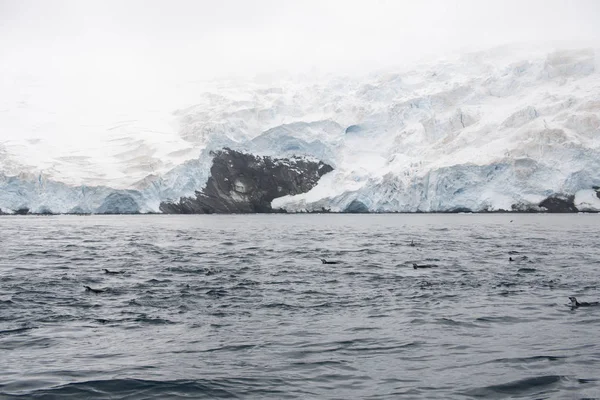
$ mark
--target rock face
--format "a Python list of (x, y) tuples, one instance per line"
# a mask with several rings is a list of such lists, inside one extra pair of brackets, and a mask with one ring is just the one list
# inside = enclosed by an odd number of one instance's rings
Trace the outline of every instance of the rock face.
[(561, 197), (557, 196), (553, 196), (546, 199), (539, 204), (539, 206), (547, 210), (547, 212), (554, 213), (565, 213), (578, 212), (577, 208), (574, 204), (574, 200), (575, 196), (563, 196)]
[(257, 156), (239, 152), (226, 148), (220, 151), (213, 152), (213, 163), (211, 169), (211, 174), (204, 189), (196, 192), (196, 198), (181, 198), (179, 202), (164, 202), (160, 204), (160, 209), (163, 213), (178, 214), (242, 213), (268, 213), (279, 211), (272, 209), (271, 204), (272, 200), (278, 197), (303, 193), (312, 189), (323, 175), (333, 170), (331, 166), (319, 161), (311, 161), (304, 158), (293, 157), (288, 159), (281, 159)]
[(554, 194), (535, 204), (528, 203), (530, 204), (523, 203), (513, 204), (510, 211), (514, 212), (535, 213), (576, 213), (581, 211), (590, 212), (597, 212), (593, 204), (582, 202), (579, 206), (575, 204), (576, 196), (574, 195)]

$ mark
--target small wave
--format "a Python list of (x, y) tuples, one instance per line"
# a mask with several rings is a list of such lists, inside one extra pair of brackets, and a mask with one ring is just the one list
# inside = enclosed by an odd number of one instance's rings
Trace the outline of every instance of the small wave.
[(19, 328), (4, 330), (0, 330), (0, 336), (2, 336), (16, 334), (22, 333), (34, 329), (34, 327), (23, 327)]
[(237, 397), (233, 392), (227, 389), (226, 385), (235, 387), (235, 382), (223, 382), (204, 380), (190, 380), (158, 381), (134, 379), (116, 379), (114, 380), (100, 380), (71, 383), (51, 388), (32, 391), (24, 394), (13, 395), (14, 398), (72, 398), (76, 399), (80, 398), (109, 399), (119, 398), (170, 399), (209, 398), (228, 398)]
[(272, 308), (291, 309), (302, 308), (302, 307), (291, 305), (286, 303), (278, 302), (273, 302), (275, 303), (270, 303), (262, 304), (261, 306), (265, 308)]
[(50, 348), (55, 345), (57, 341), (53, 339), (49, 338), (37, 338), (28, 336), (20, 337), (17, 336), (13, 337), (4, 337), (0, 346), (0, 350), (12, 350), (16, 347), (28, 348), (28, 350), (35, 349), (45, 349)]
[(228, 293), (226, 290), (222, 289), (211, 289), (206, 292), (207, 295), (218, 297), (226, 296)]
[(206, 352), (206, 353), (226, 351), (227, 352), (233, 352), (253, 350), (260, 347), (260, 345), (250, 344), (245, 344), (235, 345), (231, 344), (233, 345), (227, 345), (219, 347), (206, 349), (207, 350), (203, 350), (200, 352)]
[(141, 316), (132, 320), (135, 322), (142, 323), (142, 324), (161, 325), (169, 325), (176, 324), (176, 322), (166, 319), (156, 317), (156, 318), (144, 316)]
[(330, 360), (323, 360), (319, 361), (300, 361), (292, 362), (291, 365), (302, 368), (302, 369), (307, 368), (326, 367), (332, 366), (332, 367), (345, 369), (346, 370), (355, 371), (356, 369), (346, 365), (346, 362), (342, 361)]
[(313, 305), (308, 308), (329, 308), (333, 307), (335, 303), (329, 302), (324, 302), (314, 305)]
[(21, 257), (38, 257), (42, 256), (45, 258), (50, 258), (52, 257), (57, 258), (61, 258), (65, 257), (63, 255), (52, 250), (45, 250), (47, 251), (30, 252), (26, 253)]
[(510, 291), (508, 290), (504, 290), (498, 293), (499, 297), (500, 296), (506, 297), (511, 295), (515, 295), (519, 294), (523, 292), (522, 290), (514, 290)]
[(510, 358), (501, 358), (488, 361), (482, 364), (497, 363), (507, 363), (516, 364), (533, 363), (543, 361), (556, 361), (568, 358), (564, 356), (561, 356), (539, 355), (539, 356), (522, 357)]
[(349, 253), (363, 253), (369, 255), (373, 255), (383, 253), (382, 251), (377, 250), (370, 248), (359, 248), (357, 249), (356, 249), (340, 251), (335, 252), (334, 254), (338, 256), (342, 256)]
[(248, 279), (242, 279), (241, 281), (236, 284), (235, 288), (245, 288), (252, 287), (260, 285), (260, 282)]
[(376, 327), (372, 327), (367, 326), (363, 327), (356, 327), (345, 329), (348, 331), (356, 332), (365, 331), (377, 330), (380, 328)]
[(471, 390), (467, 394), (473, 397), (494, 397), (498, 395), (516, 395), (532, 397), (538, 395), (544, 394), (550, 385), (552, 386), (560, 382), (563, 377), (558, 375), (548, 375), (546, 376), (542, 376), (523, 379), (503, 384), (488, 386)]
[(471, 236), (473, 239), (480, 240), (492, 240), (493, 238), (488, 236), (478, 235), (473, 235)]
[(478, 328), (482, 326), (473, 323), (454, 320), (450, 318), (440, 318), (435, 321), (435, 323), (442, 325), (452, 326), (463, 327), (469, 327), (471, 328), (476, 327)]
[(533, 268), (519, 268), (517, 272), (520, 273), (532, 273), (537, 271), (537, 269)]
[(399, 345), (385, 346), (378, 345), (370, 346), (359, 346), (350, 348), (345, 350), (350, 350), (354, 352), (363, 352), (371, 354), (374, 353), (381, 353), (385, 354), (394, 353), (394, 351), (407, 349), (412, 348), (419, 347), (424, 343), (419, 341), (410, 341), (412, 342), (397, 344)]
[(505, 287), (510, 287), (517, 286), (518, 284), (518, 282), (508, 282), (504, 281), (499, 283), (494, 287), (498, 288)]
[(495, 322), (516, 323), (530, 321), (528, 320), (510, 316), (493, 317), (489, 316), (484, 316), (486, 317), (482, 317), (476, 318), (476, 321), (483, 322)]
[(308, 343), (299, 346), (302, 353), (312, 353), (317, 354), (333, 352), (337, 352), (371, 354), (388, 354), (422, 346), (425, 343), (421, 341), (412, 341), (401, 343), (395, 343), (384, 345), (380, 342), (364, 338), (359, 338), (357, 339), (346, 340), (318, 343)]
[(169, 279), (164, 279), (160, 280), (160, 279), (153, 278), (146, 281), (147, 284), (157, 285), (158, 284), (167, 284), (173, 282)]

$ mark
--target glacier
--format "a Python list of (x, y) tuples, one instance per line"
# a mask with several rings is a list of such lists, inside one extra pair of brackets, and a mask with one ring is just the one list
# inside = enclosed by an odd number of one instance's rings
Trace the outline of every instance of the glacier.
[[(32, 135), (0, 141), (0, 208), (4, 212), (27, 208), (34, 212), (136, 213), (159, 212), (160, 203), (190, 196), (205, 185), (210, 174), (211, 152), (225, 148), (270, 157), (305, 156), (322, 161), (334, 167), (307, 193), (276, 198), (271, 206), (293, 212), (327, 210), (340, 212), (356, 210), (375, 212), (536, 211), (543, 200), (553, 196), (570, 196), (578, 211), (600, 211), (600, 51), (590, 48), (562, 50), (508, 46), (359, 75), (341, 76), (311, 74), (236, 82), (188, 83), (186, 95), (171, 102), (164, 100), (159, 113), (135, 104), (138, 113), (129, 119), (125, 108), (115, 120), (104, 123), (106, 133), (85, 144), (70, 143), (64, 146)], [(24, 114), (34, 121), (42, 104), (33, 109), (19, 108), (5, 99), (3, 105), (14, 116), (12, 125), (0, 128), (15, 130)]]

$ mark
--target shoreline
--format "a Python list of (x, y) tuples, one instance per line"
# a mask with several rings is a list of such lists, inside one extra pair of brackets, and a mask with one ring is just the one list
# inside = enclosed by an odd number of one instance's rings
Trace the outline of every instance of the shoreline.
[(256, 213), (191, 213), (187, 214), (181, 213), (107, 213), (96, 213), (84, 214), (68, 213), (46, 214), (30, 213), (26, 214), (10, 213), (6, 213), (0, 214), (0, 218), (5, 217), (43, 217), (66, 216), (78, 216), (82, 217), (93, 216), (148, 216), (152, 215), (157, 216), (180, 216), (185, 215), (189, 216), (208, 215), (225, 215), (229, 216), (234, 215), (311, 215), (315, 214), (340, 215), (431, 215), (438, 215), (440, 214), (447, 215), (451, 214), (456, 215), (480, 215), (499, 214), (514, 215), (518, 214), (539, 215), (576, 214), (599, 214), (600, 211), (584, 210), (585, 211), (565, 212), (537, 211), (477, 211), (471, 212), (465, 211), (453, 212), (455, 211), (409, 212), (364, 212), (360, 213), (344, 212), (282, 212)]

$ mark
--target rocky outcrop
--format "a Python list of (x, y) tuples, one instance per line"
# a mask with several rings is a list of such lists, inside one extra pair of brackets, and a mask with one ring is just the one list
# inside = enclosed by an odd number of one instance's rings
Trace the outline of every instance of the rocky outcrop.
[(470, 213), (474, 212), (469, 208), (465, 207), (456, 207), (458, 208), (454, 208), (448, 211), (448, 213)]
[(278, 197), (303, 193), (312, 189), (323, 175), (333, 170), (331, 166), (319, 161), (312, 161), (305, 158), (294, 157), (287, 159), (281, 159), (257, 156), (239, 152), (227, 148), (211, 153), (213, 160), (210, 176), (204, 189), (197, 191), (195, 198), (181, 198), (179, 202), (164, 202), (160, 204), (160, 209), (163, 213), (180, 214), (241, 213), (267, 213), (280, 211), (272, 209), (271, 202)]
[(576, 213), (580, 211), (575, 204), (575, 195), (565, 195), (555, 194), (545, 199), (538, 204), (512, 204), (512, 212), (539, 213)]
[(567, 213), (578, 212), (578, 210), (574, 204), (574, 200), (575, 196), (553, 196), (547, 198), (539, 204), (540, 207), (551, 213)]

